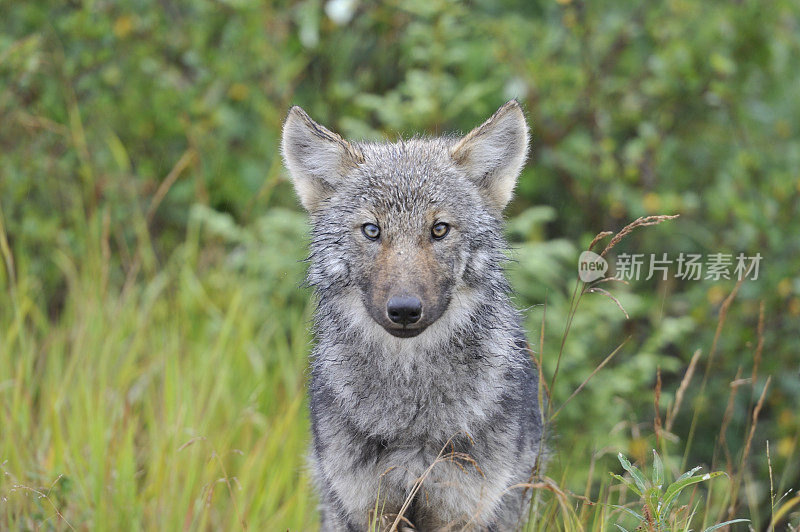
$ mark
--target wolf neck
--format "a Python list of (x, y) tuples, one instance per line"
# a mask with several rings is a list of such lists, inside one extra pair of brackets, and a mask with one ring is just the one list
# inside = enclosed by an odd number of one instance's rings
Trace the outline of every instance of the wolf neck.
[[(461, 430), (470, 433), (487, 420), (502, 402), (505, 387), (503, 383), (527, 363), (518, 316), (506, 297), (477, 294), (472, 298), (462, 294), (454, 299), (445, 314), (418, 337), (402, 339), (391, 336), (367, 316), (360, 317), (356, 314), (344, 317), (336, 303), (342, 303), (341, 299), (321, 300), (316, 323), (317, 344), (311, 365), (311, 388), (319, 393), (323, 389), (347, 414), (349, 420), (361, 432), (386, 438), (422, 438), (426, 441), (443, 442)], [(396, 416), (385, 416), (386, 412), (393, 412)]]

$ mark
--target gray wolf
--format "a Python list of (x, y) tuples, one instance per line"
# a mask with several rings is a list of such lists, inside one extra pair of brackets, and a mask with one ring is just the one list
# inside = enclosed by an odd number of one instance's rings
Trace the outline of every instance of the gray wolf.
[[(317, 299), (309, 384), (312, 439), (309, 464), (319, 496), (323, 531), (361, 531), (391, 524), (408, 500), (402, 523), (417, 530), (510, 530), (522, 523), (531, 492), (515, 485), (530, 482), (533, 468), (541, 456), (543, 427), (539, 410), (537, 374), (530, 361), (520, 316), (509, 300), (510, 289), (502, 269), (505, 261), (502, 212), (509, 201), (528, 152), (528, 126), (519, 104), (513, 99), (464, 137), (415, 138), (394, 142), (351, 142), (312, 120), (300, 107), (291, 107), (282, 130), (282, 154), (300, 201), (310, 215), (311, 234), (308, 279)], [(411, 499), (416, 481), (425, 475), (424, 481)]]

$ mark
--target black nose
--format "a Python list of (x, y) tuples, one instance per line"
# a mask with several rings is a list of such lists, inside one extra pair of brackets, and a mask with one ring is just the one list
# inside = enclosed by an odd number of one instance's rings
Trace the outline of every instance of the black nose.
[(416, 322), (420, 320), (422, 309), (422, 303), (418, 298), (406, 296), (396, 296), (389, 299), (387, 306), (387, 312), (389, 317), (392, 322), (404, 325), (408, 325)]

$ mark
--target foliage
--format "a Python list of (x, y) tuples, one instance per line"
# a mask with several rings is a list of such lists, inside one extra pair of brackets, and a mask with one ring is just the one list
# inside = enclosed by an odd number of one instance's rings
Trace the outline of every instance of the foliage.
[[(800, 219), (800, 99), (800, 5), (790, 0), (727, 3), (674, 0), (647, 2), (393, 0), (380, 3), (339, 0), (104, 2), (4, 2), (0, 26), (0, 396), (0, 528), (164, 528), (233, 528), (243, 519), (251, 529), (309, 529), (316, 518), (301, 461), (307, 432), (302, 379), (309, 344), (310, 292), (301, 288), (306, 224), (282, 169), (277, 147), (283, 115), (291, 103), (303, 105), (315, 118), (348, 136), (371, 139), (468, 130), (511, 96), (521, 99), (533, 128), (533, 150), (509, 213), (510, 275), (519, 307), (525, 309), (531, 345), (549, 377), (561, 363), (550, 397), (556, 409), (626, 337), (624, 348), (559, 413), (552, 435), (554, 454), (530, 529), (596, 527), (614, 522), (605, 505), (571, 501), (573, 491), (593, 501), (626, 504), (598, 471), (615, 471), (620, 450), (642, 464), (654, 446), (671, 472), (698, 463), (730, 475), (730, 490), (709, 487), (705, 503), (692, 517), (692, 528), (727, 519), (729, 505), (757, 528), (799, 521), (793, 496), (781, 497), (800, 483), (798, 350)], [(603, 294), (588, 294), (571, 315), (577, 256), (600, 230), (617, 230), (638, 216), (681, 213), (671, 224), (632, 234), (615, 253), (762, 253), (762, 273), (756, 281), (653, 279), (612, 287), (628, 318)], [(559, 358), (567, 318), (571, 332)]]
[[(682, 510), (673, 508), (681, 492), (687, 487), (725, 475), (722, 471), (701, 475), (694, 475), (702, 468), (698, 466), (682, 474), (664, 489), (665, 473), (663, 463), (657, 452), (653, 449), (653, 474), (651, 478), (646, 478), (645, 474), (630, 462), (621, 452), (618, 456), (619, 462), (632, 478), (633, 482), (615, 474), (611, 475), (642, 499), (642, 509), (640, 513), (624, 506), (616, 506), (621, 510), (634, 517), (640, 526), (653, 531), (684, 529), (689, 527), (691, 515), (687, 515), (686, 506)], [(736, 519), (723, 522), (706, 528), (703, 532), (709, 532), (737, 522), (747, 522), (747, 519)], [(621, 525), (617, 524), (618, 529), (626, 531)]]

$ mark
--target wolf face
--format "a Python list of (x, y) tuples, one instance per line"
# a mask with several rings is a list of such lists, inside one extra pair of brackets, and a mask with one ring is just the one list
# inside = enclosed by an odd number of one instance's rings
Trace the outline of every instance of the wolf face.
[(351, 143), (312, 120), (300, 107), (291, 107), (283, 129), (282, 152), (299, 198), (312, 217), (311, 266), (308, 279), (322, 294), (339, 296), (336, 300), (349, 302), (331, 311), (356, 316), (365, 313), (393, 337), (407, 338), (419, 335), (446, 313), (453, 297), (487, 285), (487, 271), (502, 262), (501, 212), (512, 196), (515, 181), (527, 155), (528, 129), (518, 102), (512, 100), (500, 108), (492, 117), (462, 138), (412, 139), (395, 143)]

